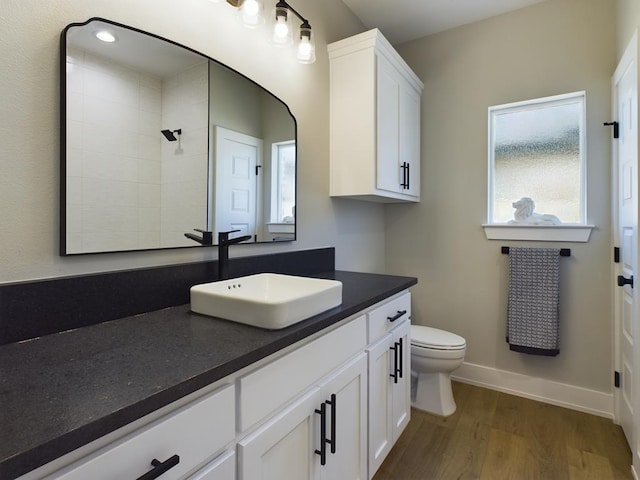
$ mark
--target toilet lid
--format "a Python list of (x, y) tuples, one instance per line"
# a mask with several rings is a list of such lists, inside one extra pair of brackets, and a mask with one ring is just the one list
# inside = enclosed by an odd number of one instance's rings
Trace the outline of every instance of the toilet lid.
[(461, 349), (466, 346), (466, 342), (464, 338), (451, 332), (424, 326), (416, 325), (411, 325), (411, 342), (413, 345), (430, 348), (439, 349)]

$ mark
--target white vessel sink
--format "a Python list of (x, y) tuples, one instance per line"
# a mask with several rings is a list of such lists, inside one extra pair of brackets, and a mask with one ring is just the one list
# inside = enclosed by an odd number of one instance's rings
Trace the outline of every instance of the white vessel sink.
[(190, 288), (191, 311), (267, 329), (280, 329), (296, 323), (339, 305), (342, 303), (342, 283), (338, 281), (269, 273), (264, 273), (232, 279), (197, 285)]

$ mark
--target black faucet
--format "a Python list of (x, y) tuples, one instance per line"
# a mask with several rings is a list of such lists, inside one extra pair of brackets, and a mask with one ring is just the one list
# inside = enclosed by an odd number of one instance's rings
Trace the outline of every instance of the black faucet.
[(191, 233), (185, 233), (184, 236), (199, 243), (203, 245), (209, 246), (213, 245), (213, 234), (211, 231), (207, 231), (200, 229), (194, 229), (194, 231), (202, 232), (202, 238), (196, 235)]
[(241, 230), (231, 230), (233, 231), (221, 232), (218, 233), (218, 279), (221, 280), (228, 279), (229, 275), (229, 262), (228, 249), (229, 245), (235, 244), (252, 239), (251, 235), (242, 236), (229, 239), (228, 234), (238, 232)]

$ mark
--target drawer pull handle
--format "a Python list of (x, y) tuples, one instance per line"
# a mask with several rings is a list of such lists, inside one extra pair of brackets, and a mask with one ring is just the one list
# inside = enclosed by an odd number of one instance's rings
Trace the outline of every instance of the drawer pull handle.
[(401, 311), (397, 311), (397, 314), (391, 317), (387, 317), (387, 318), (390, 322), (394, 322), (400, 318), (407, 313), (407, 310), (403, 310)]
[(331, 453), (334, 454), (336, 453), (336, 416), (337, 408), (336, 397), (335, 393), (331, 395), (331, 400), (326, 401), (325, 403), (331, 405), (331, 418), (330, 425), (331, 435), (331, 439), (326, 441), (331, 445)]
[(179, 464), (180, 458), (177, 454), (171, 457), (165, 461), (161, 462), (156, 459), (151, 460), (151, 464), (154, 468), (148, 472), (141, 476), (136, 479), (139, 480), (153, 480), (158, 478), (166, 472), (178, 464)]
[(326, 404), (324, 401), (320, 406), (320, 410), (315, 409), (315, 413), (320, 414), (320, 450), (316, 449), (314, 452), (320, 456), (320, 462), (323, 467), (326, 463), (326, 445), (328, 441), (326, 437)]

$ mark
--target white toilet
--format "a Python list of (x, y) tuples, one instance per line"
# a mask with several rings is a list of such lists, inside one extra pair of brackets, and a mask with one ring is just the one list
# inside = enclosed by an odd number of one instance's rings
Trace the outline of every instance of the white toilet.
[(449, 416), (455, 412), (456, 406), (453, 396), (450, 377), (451, 372), (460, 366), (463, 362), (466, 350), (466, 342), (464, 338), (450, 332), (425, 326), (411, 325), (411, 350), (412, 390), (412, 406), (418, 409), (441, 416)]

